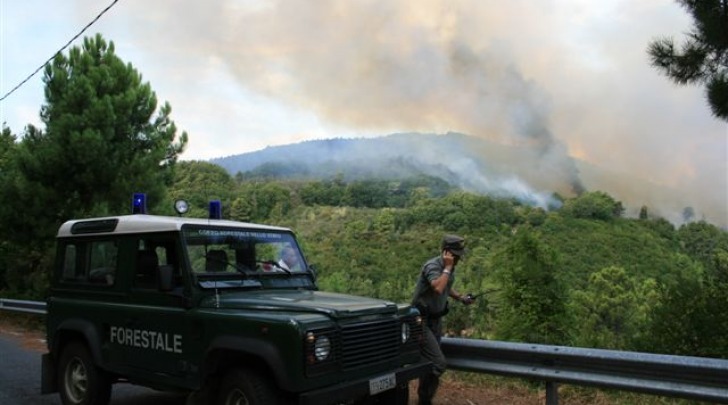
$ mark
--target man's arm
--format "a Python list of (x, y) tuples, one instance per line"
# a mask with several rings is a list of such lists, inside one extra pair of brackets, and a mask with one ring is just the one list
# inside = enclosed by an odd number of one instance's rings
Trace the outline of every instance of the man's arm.
[(442, 295), (446, 288), (449, 281), (449, 279), (454, 268), (454, 258), (452, 254), (448, 251), (444, 251), (442, 255), (444, 265), (444, 269), (439, 277), (431, 281), (430, 283), (433, 289), (438, 295)]
[(466, 305), (470, 305), (474, 302), (474, 301), (475, 300), (467, 295), (464, 296), (453, 289), (451, 289), (449, 296), (454, 299)]

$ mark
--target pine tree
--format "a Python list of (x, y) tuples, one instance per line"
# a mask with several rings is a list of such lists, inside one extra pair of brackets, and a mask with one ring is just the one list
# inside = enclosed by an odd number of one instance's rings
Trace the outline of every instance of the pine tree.
[(687, 38), (679, 52), (671, 38), (661, 38), (650, 43), (648, 50), (653, 65), (664, 73), (677, 84), (705, 84), (708, 102), (714, 115), (723, 120), (728, 121), (728, 0), (677, 0), (693, 17), (694, 25), (692, 31), (687, 34)]
[(556, 344), (564, 344), (568, 341), (566, 301), (566, 293), (562, 282), (558, 277), (558, 260), (554, 251), (544, 244), (536, 233), (527, 229), (520, 229), (516, 235), (494, 259), (493, 265), (496, 269), (496, 277), (501, 285), (501, 308), (496, 327), (497, 339), (535, 343)]
[[(99, 34), (92, 38), (85, 38), (82, 47), (72, 47), (67, 55), (59, 54), (44, 69), (45, 103), (41, 107), (40, 115), (45, 128), (28, 125), (21, 141), (13, 147), (12, 158), (2, 164), (15, 174), (0, 188), (0, 201), (4, 202), (0, 214), (0, 240), (12, 244), (12, 250), (19, 260), (9, 265), (22, 276), (14, 289), (28, 289), (23, 283), (37, 284), (50, 262), (53, 239), (60, 223), (72, 218), (128, 213), (132, 194), (136, 192), (147, 192), (151, 208), (162, 199), (166, 186), (172, 180), (171, 169), (187, 143), (187, 134), (183, 132), (178, 138), (175, 123), (169, 119), (171, 109), (168, 103), (157, 110), (157, 99), (149, 84), (142, 82), (142, 77), (130, 64), (126, 64), (115, 54), (113, 42), (107, 43)], [(33, 286), (42, 292), (43, 286)]]

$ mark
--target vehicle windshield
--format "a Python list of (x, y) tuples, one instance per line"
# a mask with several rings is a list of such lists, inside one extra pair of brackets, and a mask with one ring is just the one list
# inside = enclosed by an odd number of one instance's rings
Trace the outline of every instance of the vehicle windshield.
[(307, 268), (300, 250), (292, 233), (283, 231), (207, 226), (184, 226), (183, 231), (183, 241), (193, 273), (200, 276), (204, 275), (221, 276), (227, 273), (231, 275), (242, 274), (249, 276), (276, 275), (288, 275), (307, 272)]

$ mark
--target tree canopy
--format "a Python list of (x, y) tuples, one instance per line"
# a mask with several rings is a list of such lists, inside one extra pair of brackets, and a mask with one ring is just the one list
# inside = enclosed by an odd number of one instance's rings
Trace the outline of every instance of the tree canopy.
[(728, 0), (677, 0), (688, 12), (693, 17), (694, 25), (679, 51), (672, 38), (661, 38), (650, 43), (648, 50), (651, 59), (652, 65), (659, 69), (677, 84), (705, 84), (707, 99), (713, 114), (720, 119), (728, 121)]
[[(351, 181), (318, 181), (246, 179), (232, 176), (211, 162), (178, 162), (164, 201), (153, 213), (171, 214), (171, 199), (184, 198), (192, 205), (188, 215), (204, 217), (209, 199), (221, 200), (226, 218), (290, 227), (296, 232), (307, 260), (316, 265), (319, 287), (323, 290), (378, 297), (398, 302), (409, 302), (421, 265), (438, 252), (440, 238), (446, 233), (458, 233), (468, 240), (469, 254), (458, 266), (457, 291), (481, 294), (472, 307), (453, 304), (444, 324), (449, 335), (593, 347), (686, 354), (728, 358), (728, 233), (704, 221), (690, 222), (677, 228), (662, 218), (626, 218), (621, 215), (621, 204), (606, 193), (594, 192), (564, 200), (563, 208), (547, 210), (524, 206), (520, 202), (454, 190), (441, 197), (421, 184), (412, 188), (392, 187), (391, 180)], [(34, 266), (41, 271), (25, 275), (0, 260), (0, 289), (32, 297), (43, 293), (43, 275), (49, 273), (52, 251), (38, 251), (32, 256), (16, 257), (16, 264), (36, 260)], [(0, 258), (6, 258), (18, 251), (13, 238), (1, 238)], [(378, 190), (377, 199), (366, 199), (369, 190)], [(129, 212), (127, 206), (114, 214)]]
[[(170, 119), (171, 107), (167, 103), (157, 110), (157, 99), (148, 82), (143, 84), (141, 75), (130, 64), (126, 64), (115, 54), (113, 42), (108, 43), (100, 36), (85, 38), (82, 47), (72, 47), (68, 55), (59, 54), (44, 70), (45, 101), (40, 113), (45, 129), (28, 126), (16, 151), (15, 162), (19, 177), (6, 192), (35, 219), (31, 222), (40, 225), (39, 221), (56, 224), (68, 218), (117, 212), (128, 205), (128, 196), (135, 190), (144, 190), (153, 201), (159, 201), (171, 179), (170, 168), (186, 145), (188, 135), (183, 132), (178, 138), (175, 124)], [(42, 201), (42, 207), (34, 207), (34, 201)]]
[[(44, 69), (45, 101), (39, 112), (44, 128), (28, 125), (19, 141), (4, 127), (0, 141), (0, 200), (4, 201), (0, 209), (0, 238), (13, 247), (8, 249), (23, 262), (15, 262), (13, 257), (3, 256), (4, 264), (16, 272), (32, 273), (44, 265), (58, 225), (68, 219), (128, 211), (130, 195), (136, 191), (145, 191), (152, 201), (160, 201), (172, 179), (172, 167), (188, 142), (185, 131), (178, 136), (176, 126), (170, 118), (171, 108), (167, 102), (158, 108), (156, 96), (149, 83), (143, 83), (141, 74), (130, 64), (125, 63), (116, 55), (113, 42), (106, 42), (101, 35), (84, 39), (83, 46), (71, 48), (68, 54), (58, 54)], [(21, 260), (36, 256), (32, 263)]]

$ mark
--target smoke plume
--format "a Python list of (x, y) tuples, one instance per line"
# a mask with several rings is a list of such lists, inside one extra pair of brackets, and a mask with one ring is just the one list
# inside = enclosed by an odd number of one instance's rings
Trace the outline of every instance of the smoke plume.
[[(509, 168), (516, 182), (504, 182), (502, 186), (527, 184), (535, 193), (555, 191), (571, 195), (607, 184), (592, 176), (587, 183), (577, 169), (574, 157), (590, 166), (608, 167), (627, 174), (604, 190), (632, 205), (655, 204), (653, 211), (680, 209), (689, 204), (718, 224), (728, 224), (727, 129), (711, 120), (707, 107), (697, 112), (693, 90), (677, 90), (649, 66), (644, 49), (653, 37), (667, 35), (688, 22), (668, 4), (643, 1), (597, 3), (579, 0), (559, 0), (546, 2), (479, 0), (437, 0), (365, 1), (305, 0), (185, 2), (184, 7), (171, 0), (121, 4), (118, 10), (150, 55), (163, 55), (173, 74), (185, 75), (188, 63), (225, 71), (244, 91), (267, 97), (295, 109), (314, 113), (320, 120), (337, 127), (372, 133), (413, 132), (433, 133), (458, 132), (522, 149), (531, 158), (509, 161), (495, 149), (481, 151), (485, 158)], [(645, 187), (635, 187), (631, 179), (678, 191), (670, 204), (645, 194)], [(455, 163), (458, 158), (442, 150), (442, 160)], [(78, 0), (78, 4), (91, 5), (91, 0)]]

